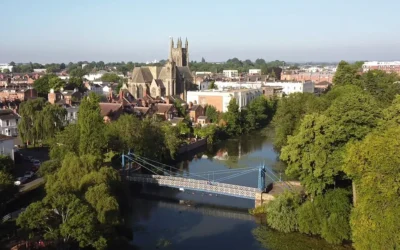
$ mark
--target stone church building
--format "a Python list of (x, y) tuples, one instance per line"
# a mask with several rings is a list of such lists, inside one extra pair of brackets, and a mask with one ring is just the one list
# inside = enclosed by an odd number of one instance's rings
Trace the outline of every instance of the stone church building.
[(179, 38), (177, 42), (177, 47), (175, 48), (173, 39), (171, 37), (170, 46), (169, 57), (164, 67), (156, 66), (149, 66), (135, 67), (133, 70), (132, 76), (128, 81), (127, 87), (130, 93), (136, 98), (142, 98), (147, 95), (155, 98), (157, 97), (172, 96), (179, 95), (182, 99), (186, 100), (186, 92), (191, 84), (193, 84), (193, 78), (189, 68), (189, 57), (188, 42), (186, 38), (185, 47), (182, 46), (182, 40)]

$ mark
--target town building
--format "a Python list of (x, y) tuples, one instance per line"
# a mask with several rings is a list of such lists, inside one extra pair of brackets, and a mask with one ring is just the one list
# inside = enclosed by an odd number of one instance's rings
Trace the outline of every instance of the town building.
[(203, 107), (201, 105), (197, 104), (195, 105), (191, 102), (190, 101), (188, 112), (189, 112), (189, 116), (192, 122), (197, 123), (200, 116), (204, 116), (205, 115), (205, 111)]
[(279, 86), (262, 86), (262, 92), (265, 97), (270, 98), (281, 98), (283, 95), (283, 88)]
[(38, 97), (37, 91), (31, 87), (23, 88), (18, 88), (18, 86), (12, 86), (14, 87), (9, 86), (11, 87), (6, 87), (0, 88), (0, 101), (4, 103), (5, 102), (11, 102), (20, 101), (18, 102), (26, 101), (30, 99), (34, 99)]
[(51, 89), (48, 95), (48, 101), (52, 104), (57, 104), (62, 105), (67, 104), (65, 105), (73, 106), (79, 104), (82, 98), (82, 93), (79, 92), (78, 89), (70, 90), (64, 90), (62, 87), (60, 91), (54, 91), (54, 89)]
[(281, 77), (280, 80), (283, 81), (291, 81), (295, 82), (306, 81), (311, 81), (315, 83), (324, 82), (328, 82), (332, 83), (333, 82), (334, 72), (318, 72), (314, 73), (306, 72), (302, 72), (289, 71), (281, 73)]
[(198, 90), (205, 90), (209, 89), (209, 85), (212, 83), (209, 81), (204, 81), (198, 84)]
[(102, 117), (103, 117), (104, 122), (108, 123), (109, 122), (117, 120), (122, 114), (123, 114), (124, 110), (123, 104), (119, 103), (99, 103), (100, 108)]
[(239, 76), (238, 70), (223, 70), (223, 73), (224, 77), (229, 78), (238, 78)]
[(2, 70), (8, 70), (10, 72), (14, 71), (13, 70), (13, 66), (8, 64), (0, 64), (0, 73), (4, 71)]
[(261, 75), (261, 69), (249, 69), (249, 75)]
[(235, 98), (238, 105), (240, 109), (247, 106), (249, 103), (257, 97), (262, 95), (262, 91), (258, 89), (233, 89), (229, 90), (215, 90), (193, 91), (188, 91), (187, 97), (187, 101), (193, 103), (194, 105), (199, 104), (203, 106), (210, 105), (214, 106), (218, 111), (223, 112), (227, 112), (229, 103), (233, 97)]
[(310, 81), (305, 81), (303, 82), (269, 82), (265, 83), (265, 86), (280, 87), (282, 87), (282, 90), (285, 95), (288, 95), (294, 93), (314, 93), (314, 83)]
[(20, 119), (20, 117), (14, 110), (6, 109), (2, 109), (4, 110), (0, 110), (0, 131), (2, 135), (11, 136), (17, 136), (18, 134), (18, 123)]
[(400, 61), (382, 62), (376, 61), (373, 61), (369, 62), (365, 62), (362, 67), (364, 73), (370, 70), (381, 70), (386, 72), (387, 73), (396, 73), (400, 75)]
[(177, 47), (175, 48), (173, 39), (171, 37), (170, 44), (169, 58), (163, 67), (151, 66), (135, 67), (133, 70), (132, 75), (128, 80), (127, 87), (131, 94), (136, 98), (142, 98), (147, 95), (149, 95), (154, 98), (158, 97), (174, 95), (180, 95), (184, 100), (186, 97), (186, 92), (190, 85), (193, 84), (193, 78), (189, 68), (189, 50), (187, 38), (186, 40), (185, 47), (182, 46), (182, 40), (178, 38)]
[(239, 82), (241, 81), (235, 82), (217, 81), (214, 82), (214, 83), (217, 87), (219, 90), (232, 89), (240, 89), (244, 88), (251, 89), (260, 89), (263, 84), (264, 83), (260, 81), (256, 82)]
[(1, 134), (0, 137), (0, 153), (1, 155), (10, 156), (11, 159), (14, 160), (14, 138), (6, 135)]
[(102, 70), (92, 73), (90, 73), (86, 75), (83, 76), (86, 80), (93, 81), (101, 78), (104, 74), (108, 73), (108, 72), (104, 70)]

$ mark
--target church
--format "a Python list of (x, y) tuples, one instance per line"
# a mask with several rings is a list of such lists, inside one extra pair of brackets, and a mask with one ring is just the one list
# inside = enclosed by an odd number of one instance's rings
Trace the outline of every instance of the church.
[(173, 96), (179, 95), (184, 100), (186, 100), (186, 91), (193, 82), (193, 78), (189, 68), (189, 59), (188, 40), (185, 41), (185, 47), (183, 47), (180, 37), (177, 42), (177, 46), (175, 48), (173, 39), (171, 37), (170, 44), (169, 58), (164, 66), (149, 66), (135, 67), (131, 77), (128, 81), (127, 87), (130, 93), (137, 99), (142, 98), (145, 96), (149, 95), (154, 98), (158, 97)]

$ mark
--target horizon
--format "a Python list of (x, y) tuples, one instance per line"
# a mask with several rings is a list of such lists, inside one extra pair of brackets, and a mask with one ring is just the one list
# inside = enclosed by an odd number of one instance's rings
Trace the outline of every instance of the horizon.
[(204, 57), (207, 62), (222, 62), (235, 57), (243, 61), (249, 59), (253, 61), (259, 58), (269, 61), (279, 60), (293, 63), (355, 61), (393, 61), (400, 60), (400, 35), (396, 30), (396, 23), (393, 19), (400, 4), (394, 0), (387, 0), (366, 5), (364, 1), (356, 0), (349, 3), (343, 0), (326, 3), (314, 0), (310, 0), (300, 3), (293, 1), (267, 3), (261, 0), (252, 0), (242, 3), (223, 0), (217, 3), (210, 0), (205, 0), (199, 3), (176, 0), (168, 2), (157, 0), (135, 3), (125, 0), (118, 0), (111, 2), (90, 0), (83, 2), (72, 0), (68, 2), (54, 2), (50, 0), (42, 0), (27, 8), (19, 1), (8, 1), (0, 2), (0, 9), (5, 10), (1, 18), (4, 24), (2, 33), (8, 36), (0, 40), (0, 62), (12, 62), (63, 63), (80, 61), (129, 62), (144, 62), (168, 58), (169, 37), (173, 37), (175, 41), (179, 37), (188, 38), (190, 61), (200, 61)]

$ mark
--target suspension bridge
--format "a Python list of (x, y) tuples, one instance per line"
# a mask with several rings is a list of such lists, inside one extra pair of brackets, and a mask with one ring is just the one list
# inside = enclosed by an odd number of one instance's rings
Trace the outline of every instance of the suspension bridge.
[[(281, 188), (283, 186), (290, 189), (291, 185), (283, 182), (277, 177), (275, 173), (264, 165), (256, 168), (246, 168), (219, 170), (197, 173), (184, 173), (179, 169), (153, 160), (148, 158), (139, 156), (131, 152), (121, 155), (123, 169), (127, 170), (126, 180), (134, 182), (151, 184), (168, 187), (198, 191), (242, 198), (257, 200), (262, 200), (262, 194), (266, 192), (266, 178), (269, 178), (272, 183), (279, 183)], [(258, 172), (257, 178), (258, 184), (258, 188), (239, 185), (224, 183), (224, 182), (253, 172)], [(138, 173), (138, 169), (145, 169), (151, 174), (144, 174)], [(273, 199), (273, 197), (268, 197), (267, 200)], [(132, 167), (135, 164), (136, 168)]]

